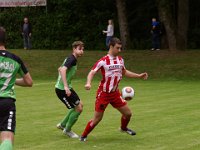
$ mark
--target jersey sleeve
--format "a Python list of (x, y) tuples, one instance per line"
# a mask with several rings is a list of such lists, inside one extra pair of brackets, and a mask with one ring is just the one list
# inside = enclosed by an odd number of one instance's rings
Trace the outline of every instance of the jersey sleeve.
[(92, 70), (94, 70), (96, 72), (103, 66), (104, 62), (104, 61), (100, 59), (100, 60), (96, 62), (92, 68)]
[(20, 67), (18, 71), (18, 73), (21, 75), (19, 76), (23, 76), (28, 73), (28, 71), (22, 60), (18, 57), (17, 60), (18, 64), (19, 62)]
[(67, 58), (66, 58), (63, 66), (67, 67), (68, 69), (75, 65), (76, 65), (76, 60), (72, 55), (70, 56)]
[(123, 58), (119, 56), (119, 59), (122, 65), (122, 69), (123, 75), (125, 73), (126, 69), (125, 65), (124, 60)]
[(124, 59), (122, 59), (123, 69), (124, 70), (126, 70), (125, 63), (124, 64)]

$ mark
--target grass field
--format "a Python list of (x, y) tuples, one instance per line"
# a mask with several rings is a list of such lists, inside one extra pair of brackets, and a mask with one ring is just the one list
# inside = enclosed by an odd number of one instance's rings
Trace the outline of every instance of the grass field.
[[(130, 150), (172, 150), (176, 149), (187, 150), (200, 150), (200, 109), (200, 95), (199, 91), (200, 87), (200, 52), (195, 51), (191, 51), (176, 53), (171, 53), (163, 51), (154, 53), (145, 51), (127, 52), (123, 54), (127, 63), (126, 67), (137, 71), (147, 71), (150, 77), (148, 81), (135, 80), (137, 79), (123, 80), (120, 85), (120, 88), (127, 85), (134, 87), (136, 93), (133, 100), (129, 102), (129, 106), (133, 110), (134, 116), (128, 126), (136, 131), (137, 135), (133, 137), (118, 131), (120, 123), (120, 114), (110, 106), (106, 110), (104, 118), (101, 123), (97, 126), (89, 136), (87, 143), (82, 143), (76, 139), (71, 139), (63, 135), (55, 126), (62, 118), (66, 112), (64, 105), (60, 103), (55, 94), (54, 90), (54, 86), (56, 79), (56, 69), (62, 62), (64, 58), (69, 52), (61, 51), (21, 51), (15, 50), (14, 52), (20, 55), (27, 64), (34, 79), (34, 86), (31, 88), (26, 88), (16, 87), (17, 97), (16, 106), (17, 104), (17, 126), (15, 138), (15, 150), (83, 150), (108, 150), (112, 149), (119, 150), (123, 149)], [(84, 110), (74, 128), (72, 129), (80, 135), (83, 131), (87, 122), (93, 115), (95, 96), (95, 91), (98, 85), (98, 76), (94, 79), (92, 91), (84, 91), (85, 76), (93, 63), (106, 52), (89, 52), (79, 61), (79, 71), (76, 78), (73, 81), (73, 86), (83, 101), (84, 103)]]
[[(121, 86), (130, 85), (134, 87), (136, 94), (133, 100), (128, 103), (134, 113), (134, 116), (131, 121), (129, 127), (137, 131), (137, 135), (133, 137), (118, 131), (118, 128), (120, 124), (120, 115), (116, 110), (109, 106), (102, 121), (89, 136), (87, 143), (82, 143), (76, 139), (71, 139), (62, 134), (63, 133), (54, 126), (61, 120), (65, 113), (65, 107), (59, 102), (54, 93), (54, 81), (50, 81), (40, 82), (36, 81), (35, 85), (32, 89), (16, 88), (18, 97), (17, 104), (17, 126), (15, 146), (15, 150), (66, 150), (64, 149), (73, 150), (81, 149), (90, 150), (108, 150), (112, 149), (119, 150), (123, 149), (132, 150), (168, 150), (179, 149), (198, 150), (200, 147), (200, 131), (199, 127), (200, 113), (199, 109), (200, 105), (199, 101), (200, 97), (199, 91), (200, 87), (200, 82), (166, 81), (139, 81), (131, 80), (132, 82), (123, 81)], [(87, 122), (93, 115), (93, 111), (95, 92), (97, 85), (97, 81), (94, 82), (93, 89), (90, 91), (84, 91), (84, 80), (74, 80), (74, 88), (78, 91), (80, 96), (84, 102), (84, 110), (73, 130), (80, 134), (81, 134)]]

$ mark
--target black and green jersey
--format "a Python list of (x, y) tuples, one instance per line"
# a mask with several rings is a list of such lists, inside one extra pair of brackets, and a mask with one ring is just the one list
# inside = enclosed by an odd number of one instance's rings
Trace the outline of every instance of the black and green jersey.
[[(70, 55), (70, 56), (66, 58), (61, 66), (63, 66), (67, 67), (66, 79), (67, 81), (68, 86), (71, 90), (72, 86), (71, 81), (76, 72), (77, 68), (77, 64), (76, 66), (77, 60), (74, 55)], [(64, 86), (60, 73), (58, 76), (57, 82), (55, 86), (57, 88), (61, 90), (64, 90)]]
[(17, 74), (19, 74), (21, 76), (25, 75), (28, 72), (26, 68), (21, 59), (17, 56), (5, 50), (0, 50), (0, 98), (3, 97), (16, 99), (16, 96), (14, 91), (14, 87), (16, 79)]

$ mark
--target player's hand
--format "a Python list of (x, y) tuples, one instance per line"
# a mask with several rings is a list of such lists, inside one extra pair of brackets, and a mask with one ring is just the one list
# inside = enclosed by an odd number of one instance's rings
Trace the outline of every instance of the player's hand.
[(148, 75), (145, 71), (145, 73), (141, 73), (140, 75), (140, 79), (141, 78), (145, 80), (148, 78)]
[(87, 90), (90, 90), (91, 88), (91, 84), (88, 84), (88, 82), (85, 86), (86, 91)]
[(69, 97), (71, 94), (71, 92), (69, 88), (68, 87), (64, 87), (66, 95)]

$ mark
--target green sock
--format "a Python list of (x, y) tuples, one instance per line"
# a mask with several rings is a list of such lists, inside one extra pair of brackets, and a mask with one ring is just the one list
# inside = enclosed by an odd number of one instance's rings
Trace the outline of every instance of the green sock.
[(65, 127), (67, 122), (68, 122), (69, 118), (69, 117), (71, 114), (75, 109), (73, 108), (74, 109), (70, 109), (66, 116), (64, 118), (61, 122), (61, 126)]
[(5, 140), (1, 143), (0, 148), (0, 150), (12, 150), (12, 144), (11, 140)]
[(66, 130), (70, 131), (72, 127), (76, 122), (77, 121), (80, 114), (80, 112), (77, 112), (74, 110), (69, 117), (69, 119), (66, 125)]

